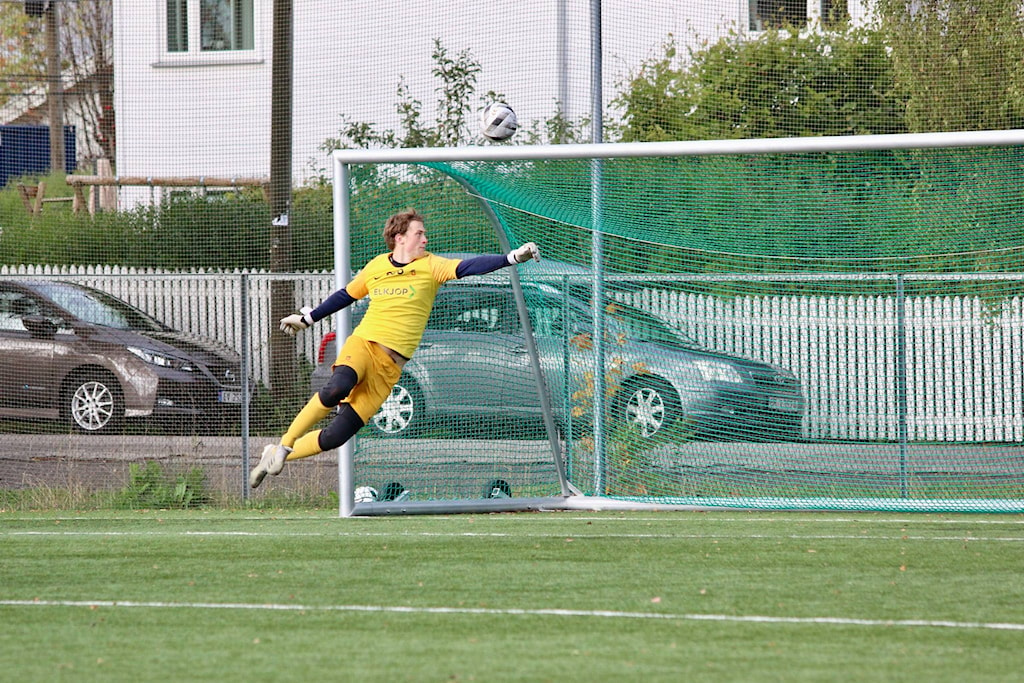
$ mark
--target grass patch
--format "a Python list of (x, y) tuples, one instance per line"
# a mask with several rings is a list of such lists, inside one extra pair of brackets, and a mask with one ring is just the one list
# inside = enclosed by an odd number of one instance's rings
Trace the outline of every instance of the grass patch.
[(0, 513), (1, 617), (5, 623), (0, 668), (16, 680), (214, 680), (556, 680), (1009, 680), (1023, 665), (1024, 585), (1018, 580), (1024, 521), (1020, 516), (747, 513), (573, 513), (338, 519), (334, 510), (305, 511), (257, 510), (204, 510), (99, 512), (74, 514)]

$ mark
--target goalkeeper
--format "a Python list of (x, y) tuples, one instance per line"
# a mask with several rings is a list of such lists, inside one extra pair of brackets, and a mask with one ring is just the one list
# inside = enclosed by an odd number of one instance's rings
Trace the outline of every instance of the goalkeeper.
[[(392, 215), (387, 221), (383, 233), (389, 253), (376, 256), (343, 288), (333, 293), (316, 308), (287, 316), (281, 320), (280, 329), (291, 336), (367, 295), (371, 302), (362, 321), (344, 343), (334, 363), (331, 378), (308, 402), (295, 418), (279, 443), (266, 446), (259, 463), (250, 473), (249, 483), (252, 488), (257, 488), (268, 474), (279, 475), (287, 461), (307, 457), (339, 447), (350, 439), (377, 411), (390, 394), (404, 366), (419, 344), (439, 287), (449, 280), (492, 272), (500, 268), (540, 258), (536, 244), (528, 243), (506, 254), (483, 255), (466, 259), (446, 259), (426, 251), (427, 240), (423, 217), (413, 210)], [(309, 431), (340, 404), (342, 409), (325, 429)]]

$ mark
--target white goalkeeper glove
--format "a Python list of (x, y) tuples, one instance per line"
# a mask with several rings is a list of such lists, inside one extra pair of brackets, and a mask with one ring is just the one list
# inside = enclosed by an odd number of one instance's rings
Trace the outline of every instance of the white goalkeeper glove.
[(539, 249), (535, 243), (529, 242), (512, 251), (507, 254), (508, 264), (514, 264), (523, 263), (531, 259), (536, 261), (540, 261)]
[(280, 322), (280, 330), (293, 337), (298, 332), (311, 326), (314, 322), (310, 315), (313, 309), (309, 307), (303, 307), (298, 314), (292, 314), (283, 318)]

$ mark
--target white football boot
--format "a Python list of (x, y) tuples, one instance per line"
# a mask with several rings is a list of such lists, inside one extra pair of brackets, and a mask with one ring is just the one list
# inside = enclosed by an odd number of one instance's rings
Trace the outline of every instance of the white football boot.
[(269, 444), (264, 449), (259, 464), (251, 471), (249, 479), (250, 486), (255, 489), (260, 485), (267, 474), (276, 476), (282, 471), (286, 461), (287, 455), (293, 450), (280, 444)]

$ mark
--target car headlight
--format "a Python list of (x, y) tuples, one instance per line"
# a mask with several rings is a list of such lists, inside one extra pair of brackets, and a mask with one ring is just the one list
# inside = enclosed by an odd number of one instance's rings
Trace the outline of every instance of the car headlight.
[(190, 372), (194, 370), (192, 364), (185, 360), (168, 356), (145, 348), (128, 346), (126, 349), (135, 355), (145, 362), (156, 366)]
[(743, 380), (737, 369), (732, 365), (726, 362), (703, 359), (694, 360), (694, 364), (700, 372), (704, 381), (710, 381), (737, 383), (742, 383)]

